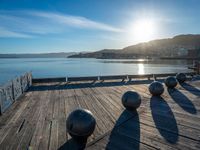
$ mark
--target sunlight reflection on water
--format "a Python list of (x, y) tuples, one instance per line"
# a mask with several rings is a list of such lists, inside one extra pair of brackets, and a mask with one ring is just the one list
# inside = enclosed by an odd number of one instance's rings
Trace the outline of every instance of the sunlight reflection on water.
[(144, 68), (144, 64), (140, 63), (139, 65), (138, 63), (138, 74), (144, 74), (145, 73)]

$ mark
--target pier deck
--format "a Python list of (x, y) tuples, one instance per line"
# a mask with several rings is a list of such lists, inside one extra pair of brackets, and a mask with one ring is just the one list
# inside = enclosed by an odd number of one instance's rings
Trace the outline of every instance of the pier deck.
[[(112, 150), (123, 149), (127, 150), (140, 149), (200, 149), (200, 81), (189, 81), (182, 85), (178, 85), (176, 89), (168, 91), (166, 88), (165, 93), (160, 97), (151, 97), (148, 91), (148, 85), (151, 81), (137, 81), (128, 83), (121, 82), (89, 83), (40, 83), (35, 84), (8, 109), (0, 118), (0, 149), (18, 149), (23, 150), (28, 149), (32, 150), (39, 149), (43, 150), (52, 149), (75, 149), (77, 146), (68, 134), (66, 134), (66, 118), (70, 112), (79, 107), (89, 109), (95, 116), (97, 123), (94, 133), (89, 138), (87, 142), (86, 149), (114, 149)], [(136, 90), (142, 95), (142, 103), (137, 112), (130, 112), (125, 110), (121, 103), (121, 95), (128, 90)]]

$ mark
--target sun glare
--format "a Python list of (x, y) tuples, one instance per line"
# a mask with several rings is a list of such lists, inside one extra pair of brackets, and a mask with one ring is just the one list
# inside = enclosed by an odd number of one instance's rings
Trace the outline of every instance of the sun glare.
[(153, 38), (155, 34), (156, 29), (155, 25), (156, 26), (154, 21), (149, 19), (143, 19), (135, 21), (131, 28), (132, 28), (131, 31), (131, 39), (132, 37), (135, 41), (140, 42), (145, 42), (153, 39)]

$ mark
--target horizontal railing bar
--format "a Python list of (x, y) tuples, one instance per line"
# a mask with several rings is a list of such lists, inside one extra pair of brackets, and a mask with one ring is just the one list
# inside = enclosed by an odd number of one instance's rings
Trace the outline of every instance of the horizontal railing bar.
[(67, 81), (71, 82), (69, 81), (94, 81), (98, 80), (98, 76), (89, 76), (87, 77), (69, 77), (68, 76)]
[(154, 77), (163, 77), (172, 76), (176, 76), (176, 73), (167, 73), (165, 74), (154, 74)]
[(139, 75), (128, 75), (128, 78), (140, 78), (153, 77), (153, 74), (143, 74)]
[[(165, 73), (163, 74), (151, 74), (135, 75), (116, 75), (100, 76), (90, 76), (74, 77), (63, 77), (47, 78), (33, 78), (33, 83), (38, 83), (55, 82), (64, 82), (87, 81), (109, 80), (118, 80), (116, 79), (126, 80), (126, 79), (128, 80), (140, 78), (148, 78), (148, 79), (152, 78), (163, 77), (172, 76), (176, 76), (176, 73)], [(193, 75), (196, 73), (194, 72), (187, 72), (189, 73), (184, 73), (189, 76), (189, 75)]]
[(127, 75), (114, 75), (112, 76), (99, 76), (99, 80), (109, 80), (122, 79), (127, 79)]
[(33, 78), (32, 81), (34, 83), (41, 83), (54, 82), (66, 82), (66, 77), (57, 77), (53, 78)]

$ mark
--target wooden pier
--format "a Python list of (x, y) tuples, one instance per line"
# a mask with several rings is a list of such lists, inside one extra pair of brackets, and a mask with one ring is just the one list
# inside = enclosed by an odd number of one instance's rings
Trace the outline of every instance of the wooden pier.
[[(69, 82), (65, 82), (66, 79), (62, 78), (55, 80), (46, 80), (33, 79), (33, 85), (21, 96), (0, 117), (0, 150), (14, 149), (25, 150), (34, 150), (38, 149), (45, 150), (49, 149), (54, 150), (58, 149), (61, 150), (67, 149), (72, 150), (80, 148), (78, 144), (72, 140), (66, 129), (66, 119), (70, 112), (77, 108), (84, 108), (90, 110), (96, 118), (97, 124), (94, 133), (88, 139), (85, 148), (90, 150), (107, 149), (115, 150), (152, 149), (200, 149), (200, 80), (190, 81), (177, 86), (175, 90), (165, 90), (164, 94), (160, 97), (152, 97), (148, 90), (148, 86), (153, 80), (142, 79), (142, 80), (129, 80), (126, 77), (126, 81), (122, 82), (118, 80), (108, 80), (103, 77), (104, 82), (87, 82), (88, 79), (82, 77), (83, 81), (78, 81), (75, 78)], [(126, 111), (121, 103), (122, 94), (129, 90), (134, 90), (140, 93), (142, 97), (142, 103), (140, 107), (136, 112)], [(100, 78), (93, 77), (94, 80), (100, 80)], [(131, 79), (137, 76), (130, 76)], [(162, 77), (159, 78), (158, 80), (162, 81)]]

